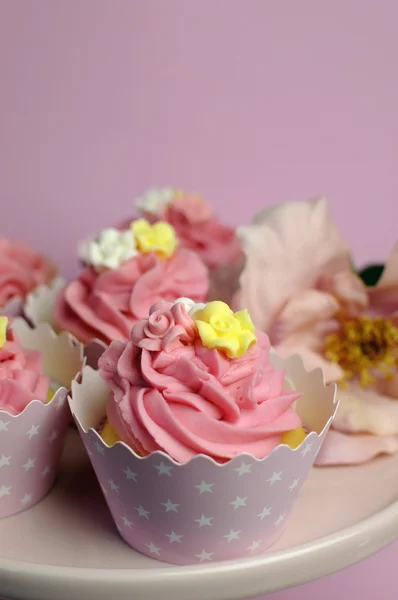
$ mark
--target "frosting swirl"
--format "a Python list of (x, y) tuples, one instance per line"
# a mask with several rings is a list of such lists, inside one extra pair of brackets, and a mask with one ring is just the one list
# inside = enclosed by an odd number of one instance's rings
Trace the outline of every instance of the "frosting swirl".
[(12, 242), (0, 237), (0, 307), (4, 306), (12, 299), (16, 297), (25, 298), (28, 293), (40, 284), (49, 283), (53, 280), (56, 275), (56, 268), (54, 264), (22, 242)]
[(36, 399), (46, 403), (50, 382), (48, 377), (41, 373), (42, 363), (41, 355), (39, 351), (24, 349), (17, 340), (10, 325), (7, 326), (6, 337), (4, 345), (0, 349), (0, 410), (5, 411), (14, 416), (22, 412), (31, 401)]
[(59, 327), (72, 333), (83, 343), (87, 343), (90, 339), (98, 338), (109, 344), (113, 340), (124, 340), (129, 338), (132, 326), (139, 320), (147, 316), (150, 307), (160, 299), (173, 300), (180, 296), (189, 296), (199, 302), (206, 297), (208, 289), (208, 280), (207, 269), (196, 255), (184, 249), (178, 249), (169, 259), (161, 259), (155, 253), (140, 254), (125, 262), (118, 269), (97, 272), (92, 266), (84, 269), (77, 278), (66, 285), (57, 296), (54, 309), (54, 318)]
[(270, 345), (267, 335), (257, 332), (257, 342), (238, 358), (231, 359), (218, 350), (203, 347), (198, 337), (192, 341), (195, 324), (182, 303), (174, 304), (163, 302), (152, 308), (150, 318), (135, 325), (132, 331), (132, 342), (112, 342), (99, 361), (99, 372), (111, 389), (107, 413), (108, 420), (121, 439), (142, 456), (161, 449), (181, 464), (198, 454), (203, 453), (222, 463), (243, 451), (262, 459), (282, 441), (282, 434), (300, 426), (300, 419), (291, 407), (299, 394), (283, 389), (284, 373), (275, 369), (268, 360)]

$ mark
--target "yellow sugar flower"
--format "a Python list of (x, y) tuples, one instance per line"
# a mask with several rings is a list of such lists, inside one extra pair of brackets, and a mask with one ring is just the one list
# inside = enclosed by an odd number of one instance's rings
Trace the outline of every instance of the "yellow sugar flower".
[(145, 219), (139, 219), (132, 222), (130, 227), (135, 239), (138, 250), (144, 254), (152, 252), (163, 258), (169, 258), (174, 252), (178, 244), (178, 240), (174, 228), (168, 223), (160, 221), (152, 225)]
[(0, 347), (1, 349), (4, 345), (6, 341), (6, 333), (8, 322), (8, 317), (4, 316), (0, 316)]
[(247, 350), (251, 346), (258, 341), (254, 332), (254, 327), (248, 312), (246, 309), (233, 313), (226, 303), (218, 301), (214, 301), (209, 303), (202, 309), (193, 313), (192, 318), (196, 323), (203, 346), (208, 348), (221, 350), (230, 358), (236, 358), (242, 356)]

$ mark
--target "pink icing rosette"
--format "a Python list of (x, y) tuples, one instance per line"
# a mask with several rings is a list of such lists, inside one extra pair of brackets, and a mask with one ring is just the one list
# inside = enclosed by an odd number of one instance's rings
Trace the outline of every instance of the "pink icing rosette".
[(132, 342), (112, 342), (99, 361), (100, 374), (111, 390), (107, 412), (108, 420), (123, 441), (139, 455), (145, 455), (161, 450), (178, 462), (185, 463), (198, 454), (204, 454), (222, 463), (243, 452), (262, 459), (281, 443), (282, 433), (296, 428), (301, 424), (301, 420), (291, 406), (300, 394), (283, 389), (284, 373), (275, 369), (268, 360), (270, 346), (268, 338), (264, 333), (257, 333), (257, 342), (240, 358), (230, 359), (220, 352), (203, 347), (199, 339), (194, 339), (195, 325), (182, 303), (175, 304), (163, 302), (152, 307), (149, 319), (138, 322), (132, 329)]
[(42, 362), (41, 353), (36, 350), (23, 349), (13, 332), (11, 324), (7, 326), (6, 342), (0, 350), (0, 410), (5, 411), (14, 416), (20, 414), (26, 407), (29, 403), (35, 399), (46, 402), (50, 382), (48, 377), (42, 373)]
[(49, 283), (56, 277), (56, 268), (54, 264), (43, 256), (32, 249), (23, 242), (12, 242), (0, 237), (0, 307), (5, 308), (10, 301), (19, 298), (23, 300), (27, 294), (39, 285)]
[(162, 259), (153, 254), (140, 254), (125, 262), (118, 269), (109, 269), (98, 272), (91, 267), (85, 268), (77, 278), (66, 285), (58, 294), (54, 309), (54, 319), (58, 326), (76, 336), (81, 342), (85, 343), (94, 338), (98, 338), (109, 344), (112, 340), (123, 340), (127, 339), (134, 324), (148, 315), (149, 308), (160, 299), (171, 300), (183, 296), (188, 296), (199, 302), (206, 298), (208, 289), (208, 276), (206, 267), (196, 255), (184, 249), (179, 249), (168, 259)]

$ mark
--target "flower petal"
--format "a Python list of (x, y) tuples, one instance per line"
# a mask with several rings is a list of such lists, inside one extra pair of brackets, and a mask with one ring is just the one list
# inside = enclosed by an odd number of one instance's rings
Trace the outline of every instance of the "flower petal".
[(315, 462), (316, 466), (347, 465), (352, 465), (364, 463), (381, 454), (395, 454), (398, 450), (398, 436), (394, 436), (380, 437), (372, 435), (354, 434), (346, 434), (330, 429), (318, 455)]

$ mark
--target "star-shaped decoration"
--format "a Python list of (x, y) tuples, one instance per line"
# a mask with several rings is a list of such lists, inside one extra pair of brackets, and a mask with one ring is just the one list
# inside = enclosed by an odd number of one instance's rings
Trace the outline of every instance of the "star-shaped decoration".
[(138, 514), (139, 517), (143, 517), (149, 520), (149, 516), (150, 512), (146, 510), (140, 505), (139, 507), (135, 507), (135, 510), (137, 510)]
[(200, 495), (207, 492), (209, 493), (213, 493), (213, 491), (212, 489), (214, 485), (214, 483), (206, 483), (203, 479), (200, 484), (195, 485), (196, 488), (200, 490), (199, 491)]
[(252, 464), (247, 464), (242, 461), (240, 467), (234, 469), (234, 471), (238, 472), (239, 476), (241, 476), (248, 473), (251, 473)]
[(304, 457), (311, 451), (312, 445), (311, 443), (306, 443), (304, 447), (301, 452), (301, 455)]
[(23, 466), (23, 467), (25, 470), (27, 472), (33, 468), (35, 467), (36, 459), (37, 458), (28, 458), (28, 460)]
[(273, 486), (275, 482), (280, 481), (281, 481), (281, 477), (283, 472), (282, 471), (280, 472), (274, 472), (271, 477), (267, 479), (271, 486)]
[(26, 432), (29, 438), (30, 439), (39, 433), (40, 424), (38, 425), (32, 425), (30, 429)]
[(247, 548), (250, 552), (252, 552), (256, 550), (260, 547), (261, 543), (261, 540), (257, 541), (253, 541), (251, 545)]
[(238, 496), (237, 496), (235, 500), (230, 502), (231, 505), (236, 509), (243, 506), (246, 506), (246, 502), (248, 498), (249, 497), (242, 498)]
[(228, 543), (235, 539), (239, 539), (240, 537), (241, 531), (235, 531), (231, 529), (229, 533), (227, 533), (229, 534), (222, 536), (228, 540)]
[(165, 507), (166, 511), (167, 512), (171, 512), (170, 511), (179, 513), (178, 508), (181, 505), (179, 504), (175, 504), (169, 499), (168, 498), (167, 502), (164, 502), (161, 504)]
[(95, 448), (96, 446), (97, 453), (104, 455), (105, 448), (104, 447), (97, 439), (94, 443)]
[(1, 498), (6, 495), (10, 495), (11, 493), (12, 486), (8, 486), (2, 485), (0, 488), (0, 498)]
[(125, 475), (127, 480), (131, 480), (135, 482), (137, 482), (137, 473), (132, 472), (128, 466), (126, 469), (122, 469), (122, 470)]
[(292, 491), (297, 487), (299, 480), (299, 478), (295, 479), (294, 478), (291, 484), (288, 489), (290, 490), (288, 491)]
[(199, 560), (200, 558), (200, 562), (209, 561), (211, 561), (214, 553), (215, 552), (209, 553), (204, 550), (199, 554), (195, 555)]
[(55, 406), (56, 410), (57, 410), (63, 407), (65, 403), (66, 398), (64, 395), (60, 395), (55, 404)]
[(161, 549), (158, 547), (157, 547), (151, 542), (152, 543), (145, 545), (149, 548), (149, 552), (155, 554), (159, 556), (160, 554)]
[(278, 518), (275, 522), (275, 525), (278, 526), (283, 522), (285, 518), (285, 514), (280, 514)]
[(8, 426), (10, 423), (11, 422), (6, 422), (2, 420), (0, 420), (0, 432), (4, 431), (8, 431)]
[(49, 436), (48, 440), (51, 444), (56, 440), (58, 436), (58, 432), (55, 430), (53, 430), (50, 437)]
[(164, 475), (171, 476), (171, 472), (173, 468), (174, 467), (170, 465), (166, 465), (162, 462), (158, 465), (154, 466), (154, 468), (158, 470), (158, 475)]
[(112, 490), (118, 493), (119, 493), (119, 486), (112, 480), (114, 479), (110, 479), (108, 482)]
[(202, 514), (200, 518), (198, 519), (193, 520), (198, 523), (200, 528), (204, 526), (212, 526), (212, 525), (211, 521), (215, 518), (213, 517), (206, 517), (206, 516)]
[(3, 453), (2, 456), (0, 458), (0, 468), (1, 468), (5, 466), (10, 466), (11, 456), (5, 456)]
[(257, 516), (262, 520), (267, 516), (271, 514), (272, 507), (264, 507), (264, 508)]
[(27, 494), (26, 492), (24, 496), (21, 500), (21, 504), (22, 502), (23, 506), (26, 506), (30, 501), (31, 503), (32, 498), (32, 494)]
[(50, 473), (50, 469), (49, 465), (45, 465), (45, 466), (41, 472), (41, 475), (44, 477)]
[(182, 543), (181, 540), (184, 536), (182, 535), (177, 535), (173, 530), (170, 534), (166, 534), (166, 535), (169, 539), (170, 544), (171, 543), (175, 542)]
[(123, 525), (126, 527), (131, 528), (132, 524), (132, 523), (126, 516), (122, 516), (121, 519), (123, 521)]

